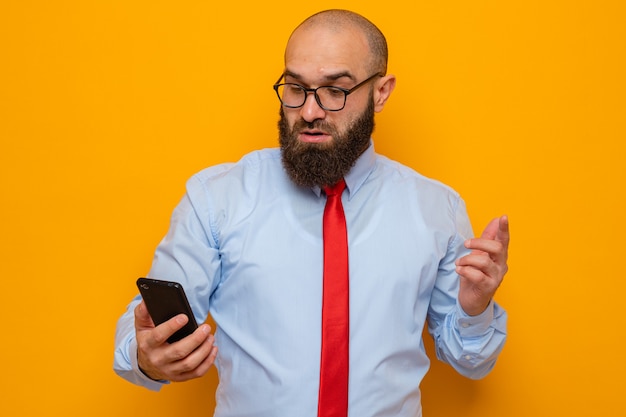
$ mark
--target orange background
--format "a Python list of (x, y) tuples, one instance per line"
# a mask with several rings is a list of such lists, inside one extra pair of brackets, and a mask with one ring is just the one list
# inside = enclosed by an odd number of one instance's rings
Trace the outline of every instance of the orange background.
[(281, 72), (284, 44), (293, 27), (313, 12), (332, 7), (350, 8), (369, 17), (386, 33), (390, 47), (390, 71), (398, 76), (398, 87), (377, 122), (375, 139), (377, 150), (457, 189), (464, 197), (477, 232), (493, 217), (505, 213), (510, 216), (512, 233), (510, 272), (496, 299), (510, 312), (510, 336), (496, 369), (483, 381), (467, 381), (437, 362), (423, 384), (425, 416), (617, 416), (626, 410), (623, 331), (625, 226), (626, 12), (623, 1), (365, 1), (318, 1), (314, 6), (271, 1), (243, 3), (208, 1), (4, 1), (0, 6), (0, 174), (1, 196), (2, 366), (0, 416), (25, 416), (204, 416), (211, 415), (216, 372), (200, 380), (168, 386), (157, 394), (134, 386), (113, 375), (112, 364), (114, 324), (135, 292), (134, 280), (147, 272), (156, 245), (167, 229), (170, 213), (183, 194), (185, 180), (196, 171), (218, 162), (235, 160), (252, 149), (275, 146), (278, 103), (271, 86)]

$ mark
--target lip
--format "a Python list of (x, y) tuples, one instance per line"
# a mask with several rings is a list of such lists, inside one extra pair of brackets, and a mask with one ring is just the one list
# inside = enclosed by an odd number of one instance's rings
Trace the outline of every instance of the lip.
[(299, 133), (299, 140), (303, 142), (312, 143), (319, 143), (328, 141), (332, 139), (332, 136), (322, 131), (313, 129), (315, 130), (304, 130)]

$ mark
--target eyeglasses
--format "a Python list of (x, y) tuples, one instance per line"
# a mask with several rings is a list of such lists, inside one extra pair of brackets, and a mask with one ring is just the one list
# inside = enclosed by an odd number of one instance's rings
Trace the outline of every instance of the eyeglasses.
[(305, 103), (309, 93), (313, 93), (317, 104), (323, 109), (327, 111), (340, 111), (345, 107), (347, 96), (376, 77), (380, 77), (385, 76), (381, 72), (373, 75), (349, 89), (333, 86), (321, 86), (313, 89), (294, 83), (277, 83), (283, 79), (284, 74), (279, 78), (273, 87), (282, 105), (289, 108), (297, 108), (302, 107)]

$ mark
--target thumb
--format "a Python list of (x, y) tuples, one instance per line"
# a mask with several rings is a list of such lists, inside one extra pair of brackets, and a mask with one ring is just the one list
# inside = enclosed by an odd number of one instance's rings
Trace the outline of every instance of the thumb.
[(140, 330), (148, 328), (154, 328), (155, 326), (153, 321), (143, 301), (137, 305), (134, 311), (135, 317), (135, 326), (137, 330)]
[(496, 240), (504, 243), (508, 247), (510, 237), (509, 230), (509, 221), (508, 216), (504, 215), (498, 219), (498, 227), (496, 235)]

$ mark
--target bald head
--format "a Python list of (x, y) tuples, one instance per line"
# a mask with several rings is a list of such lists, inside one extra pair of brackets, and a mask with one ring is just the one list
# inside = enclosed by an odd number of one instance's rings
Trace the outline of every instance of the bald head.
[(292, 36), (299, 31), (306, 31), (314, 29), (325, 29), (334, 32), (338, 34), (347, 31), (356, 30), (362, 34), (369, 48), (370, 59), (368, 65), (368, 71), (373, 73), (378, 72), (385, 74), (387, 70), (388, 52), (386, 39), (382, 33), (374, 24), (364, 17), (351, 11), (334, 9), (320, 12), (311, 16), (301, 23), (293, 32)]

